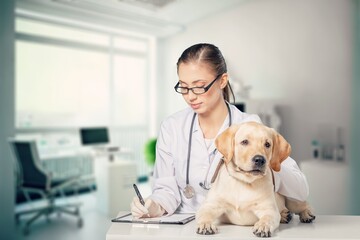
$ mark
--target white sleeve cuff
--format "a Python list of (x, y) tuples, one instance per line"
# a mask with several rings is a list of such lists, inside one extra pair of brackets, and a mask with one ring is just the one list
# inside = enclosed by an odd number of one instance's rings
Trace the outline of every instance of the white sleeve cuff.
[(280, 187), (281, 179), (279, 175), (279, 172), (274, 171), (272, 170), (274, 178), (274, 188), (275, 192), (278, 192)]

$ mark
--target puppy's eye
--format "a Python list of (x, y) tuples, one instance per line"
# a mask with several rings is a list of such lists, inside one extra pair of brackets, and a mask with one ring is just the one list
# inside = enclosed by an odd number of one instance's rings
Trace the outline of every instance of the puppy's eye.
[(246, 140), (241, 141), (240, 145), (241, 143), (241, 145), (245, 145), (245, 146), (249, 144), (248, 140), (244, 139)]
[(265, 145), (266, 148), (270, 148), (271, 146), (272, 145), (268, 142), (266, 142)]

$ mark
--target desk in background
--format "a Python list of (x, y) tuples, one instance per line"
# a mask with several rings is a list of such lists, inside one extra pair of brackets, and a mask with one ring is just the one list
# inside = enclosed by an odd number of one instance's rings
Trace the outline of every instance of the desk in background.
[[(64, 179), (70, 177), (81, 175), (82, 176), (89, 176), (93, 175), (93, 157), (91, 153), (88, 149), (77, 148), (75, 149), (59, 150), (55, 150), (43, 152), (39, 151), (42, 167), (53, 174), (53, 178), (58, 179)], [(93, 179), (93, 181), (88, 183), (94, 186), (95, 182)]]
[[(106, 235), (106, 240), (147, 239), (203, 239), (235, 239), (239, 240), (244, 239), (261, 239), (252, 234), (252, 226), (220, 225), (219, 228), (219, 234), (203, 236), (196, 233), (196, 223), (195, 220), (185, 225), (145, 224), (117, 223), (112, 223)], [(314, 223), (308, 224), (300, 222), (296, 215), (289, 224), (280, 224), (280, 226), (271, 239), (309, 239), (313, 240), (322, 239), (360, 239), (359, 229), (360, 223), (360, 216), (328, 215), (321, 215), (316, 218)], [(123, 214), (124, 213), (120, 213), (119, 216)]]
[(137, 180), (137, 167), (134, 161), (122, 159), (131, 159), (132, 155), (132, 151), (126, 149), (116, 152), (99, 151), (99, 150), (94, 151), (87, 148), (79, 148), (72, 151), (54, 151), (41, 154), (42, 164), (44, 168), (54, 173), (55, 178), (60, 179), (77, 175), (84, 176), (84, 180), (82, 185), (91, 186), (96, 184), (97, 192), (96, 190), (97, 207), (99, 211), (111, 217), (115, 217), (119, 211), (126, 211), (130, 210), (130, 204), (135, 194), (132, 186)]

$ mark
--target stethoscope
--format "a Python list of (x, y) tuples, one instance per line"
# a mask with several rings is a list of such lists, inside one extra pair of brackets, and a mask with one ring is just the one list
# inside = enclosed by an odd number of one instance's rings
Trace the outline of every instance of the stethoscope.
[[(186, 182), (186, 186), (183, 191), (184, 196), (188, 199), (190, 199), (195, 195), (195, 191), (193, 187), (189, 184), (189, 176), (190, 160), (191, 150), (192, 140), (193, 126), (194, 128), (195, 119), (197, 114), (195, 113), (194, 112), (193, 116), (190, 129), (189, 138), (188, 150), (187, 157)], [(206, 183), (210, 167), (209, 168), (204, 181), (199, 183), (199, 184), (203, 189), (208, 190), (211, 188), (209, 187), (208, 187)], [(231, 111), (229, 105), (229, 103), (226, 103), (229, 117), (229, 128), (232, 124), (232, 118)], [(217, 150), (215, 149), (212, 154), (215, 156), (215, 154)]]

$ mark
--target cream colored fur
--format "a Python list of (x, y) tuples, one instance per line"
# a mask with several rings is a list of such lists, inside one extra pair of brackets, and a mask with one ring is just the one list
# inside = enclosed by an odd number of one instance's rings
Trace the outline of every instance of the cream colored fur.
[(216, 145), (218, 149), (224, 156), (224, 163), (220, 170), (216, 179), (208, 193), (207, 197), (196, 214), (197, 229), (197, 233), (202, 234), (213, 234), (218, 231), (216, 226), (218, 220), (225, 223), (248, 226), (253, 226), (253, 233), (259, 237), (270, 237), (279, 226), (280, 223), (288, 223), (291, 219), (291, 212), (299, 214), (301, 222), (312, 222), (315, 217), (311, 212), (307, 202), (300, 202), (288, 199), (281, 195), (274, 192), (272, 171), (280, 171), (281, 163), (291, 154), (291, 148), (289, 144), (282, 136), (272, 129), (255, 122), (249, 122), (232, 126), (223, 132), (216, 140)]

